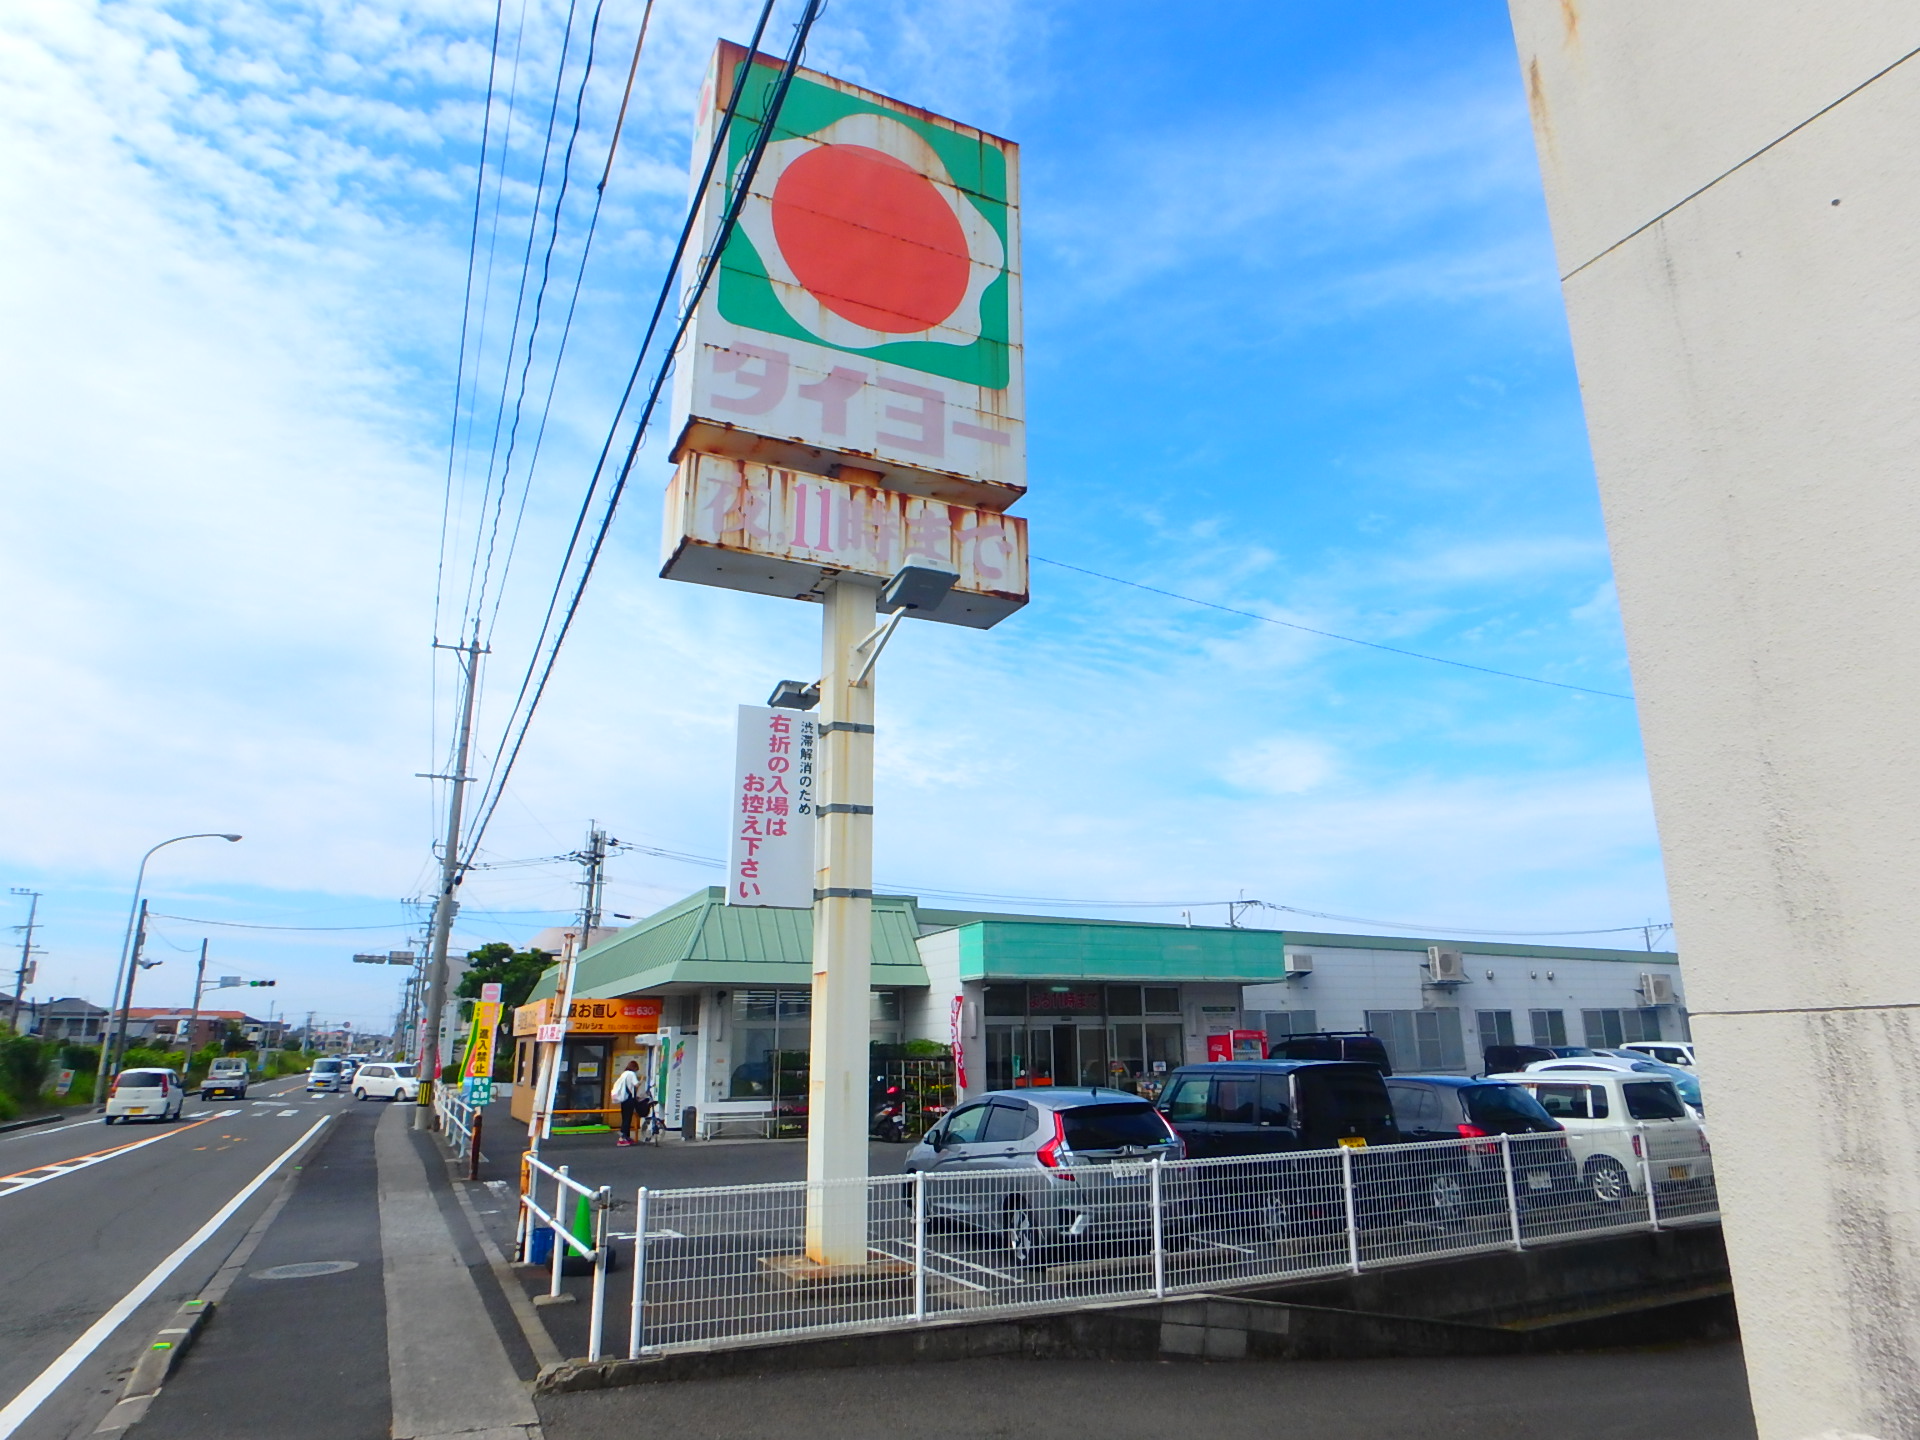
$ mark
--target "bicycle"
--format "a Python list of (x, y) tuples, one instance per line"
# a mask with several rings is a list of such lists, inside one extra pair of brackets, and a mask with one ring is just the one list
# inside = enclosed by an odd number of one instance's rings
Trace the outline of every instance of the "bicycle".
[(658, 1146), (661, 1142), (661, 1135), (665, 1128), (664, 1123), (657, 1111), (650, 1110), (642, 1119), (639, 1128), (639, 1144)]

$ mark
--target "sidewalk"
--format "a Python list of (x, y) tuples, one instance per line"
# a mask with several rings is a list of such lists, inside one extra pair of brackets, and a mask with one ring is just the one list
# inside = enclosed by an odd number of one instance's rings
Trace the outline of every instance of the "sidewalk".
[[(545, 1342), (537, 1354), (456, 1196), (437, 1139), (412, 1132), (413, 1106), (348, 1106), (306, 1164), (288, 1202), (200, 1338), (131, 1435), (133, 1440), (451, 1440), (534, 1440), (542, 1433), (527, 1389), (540, 1364), (555, 1354)], [(276, 1268), (317, 1263), (343, 1268), (290, 1277)]]

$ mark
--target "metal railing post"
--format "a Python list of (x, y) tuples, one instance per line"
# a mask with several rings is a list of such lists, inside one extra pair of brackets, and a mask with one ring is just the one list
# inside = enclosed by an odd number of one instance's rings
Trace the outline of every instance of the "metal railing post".
[(1523, 1232), (1518, 1204), (1516, 1179), (1511, 1152), (1511, 1134), (1503, 1133), (1499, 1136), (1513, 1244), (1517, 1250), (1524, 1248)]
[(1163, 1205), (1163, 1159), (1156, 1154), (1151, 1163), (1149, 1172), (1152, 1239), (1152, 1269), (1154, 1294), (1157, 1299), (1165, 1296), (1165, 1243)]
[(608, 1217), (612, 1204), (610, 1187), (602, 1186), (593, 1197), (595, 1219), (594, 1234), (595, 1247), (588, 1354), (589, 1359), (597, 1360), (602, 1353), (603, 1341), (608, 1251)]
[(523, 1263), (530, 1259), (532, 1224), (531, 1213), (527, 1207), (532, 1179), (531, 1164), (531, 1152), (523, 1152), (520, 1168), (520, 1181), (515, 1239), (515, 1261)]
[(569, 1167), (563, 1166), (558, 1169), (555, 1197), (549, 1226), (552, 1237), (551, 1277), (549, 1295), (557, 1298), (562, 1292), (562, 1271), (563, 1259), (566, 1249), (563, 1226), (565, 1183), (569, 1176)]
[(468, 1180), (476, 1183), (479, 1179), (479, 1167), (481, 1159), (480, 1146), (483, 1118), (477, 1111), (471, 1119), (468, 1135)]
[(912, 1178), (913, 1269), (913, 1320), (921, 1323), (926, 1318), (926, 1275), (925, 1252), (926, 1225), (925, 1190), (925, 1171), (915, 1171)]
[(643, 1186), (637, 1190), (632, 1289), (630, 1312), (630, 1339), (628, 1356), (631, 1360), (640, 1358), (645, 1341), (645, 1297), (648, 1207), (648, 1188)]
[(1637, 1128), (1636, 1133), (1646, 1194), (1650, 1227), (1657, 1232), (1662, 1228), (1658, 1207), (1656, 1188), (1650, 1154), (1651, 1145), (1643, 1124)]
[(1342, 1146), (1340, 1151), (1342, 1168), (1344, 1200), (1348, 1245), (1348, 1261), (1351, 1272), (1356, 1274), (1360, 1273), (1360, 1265), (1356, 1207), (1353, 1178), (1353, 1147)]

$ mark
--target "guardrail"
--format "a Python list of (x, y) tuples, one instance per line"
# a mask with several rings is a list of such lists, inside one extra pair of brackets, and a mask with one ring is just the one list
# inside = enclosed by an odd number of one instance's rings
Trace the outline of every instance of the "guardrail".
[[(1364, 1270), (1450, 1256), (1716, 1220), (1718, 1204), (1704, 1135), (1688, 1127), (1677, 1136), (1642, 1125), (1548, 1135), (1486, 1136), (1443, 1142), (1183, 1161), (1136, 1159), (1049, 1169), (1001, 1147), (969, 1146), (934, 1171), (843, 1182), (805, 1182), (636, 1192), (634, 1231), (599, 1236), (634, 1246), (628, 1356), (749, 1344), (779, 1335), (837, 1333), (1127, 1301)], [(867, 1241), (864, 1263), (817, 1268), (803, 1258), (809, 1197), (826, 1208), (865, 1205)], [(592, 1359), (601, 1355), (605, 1254), (595, 1265)], [(560, 1171), (540, 1167), (570, 1193), (591, 1193)]]
[(468, 1180), (477, 1180), (484, 1118), (482, 1110), (462, 1099), (458, 1091), (443, 1085), (435, 1085), (433, 1096), (434, 1109), (447, 1145), (455, 1156), (465, 1158), (468, 1163)]
[[(522, 1157), (522, 1181), (516, 1241), (517, 1259), (532, 1260), (535, 1234), (543, 1228), (551, 1237), (551, 1275), (548, 1296), (560, 1297), (565, 1256), (570, 1252), (591, 1263), (591, 1309), (589, 1327), (589, 1358), (599, 1358), (603, 1348), (607, 1272), (611, 1267), (607, 1217), (613, 1206), (611, 1187), (592, 1188), (571, 1179), (568, 1166), (550, 1167), (529, 1152)], [(577, 1207), (578, 1201), (586, 1201), (592, 1232), (591, 1244), (576, 1236), (564, 1211)], [(551, 1210), (538, 1203), (541, 1177), (553, 1180)], [(568, 1196), (577, 1197), (575, 1206), (569, 1208)]]

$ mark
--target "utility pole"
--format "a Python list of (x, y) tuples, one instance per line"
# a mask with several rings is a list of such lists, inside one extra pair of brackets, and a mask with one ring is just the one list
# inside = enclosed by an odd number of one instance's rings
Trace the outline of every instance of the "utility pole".
[(192, 1006), (184, 1043), (185, 1059), (182, 1069), (183, 1079), (190, 1070), (194, 1051), (193, 1041), (204, 987), (204, 974), (207, 962), (208, 940), (203, 936), (196, 973)]
[(604, 869), (609, 851), (609, 840), (606, 832), (598, 827), (597, 822), (591, 821), (586, 848), (574, 856), (583, 866), (583, 898), (580, 948), (585, 949), (593, 944), (595, 931), (600, 928), (604, 901)]
[[(465, 787), (472, 778), (468, 773), (474, 715), (477, 697), (480, 647), (477, 630), (473, 639), (465, 646), (435, 646), (455, 651), (463, 657), (461, 716), (452, 775), (428, 777), (446, 779), (451, 784), (446, 835), (441, 858), (441, 882), (433, 918), (432, 939), (427, 971), (426, 1030), (420, 1062), (424, 1097), (425, 1087), (438, 1084), (441, 1064), (439, 1035), (448, 977), (447, 959), (452, 925), (458, 906), (454, 895), (462, 877), (459, 846)], [(415, 1129), (430, 1129), (435, 1116), (432, 1105), (423, 1102), (414, 1110)]]
[(135, 980), (140, 969), (148, 968), (142, 958), (147, 931), (148, 905), (144, 899), (140, 902), (130, 961), (126, 970), (124, 988), (117, 1007), (117, 1023), (113, 1027), (111, 1053), (104, 1053), (102, 1073), (109, 1077), (117, 1073), (121, 1057), (125, 1050)]
[(19, 1030), (19, 1015), (32, 964), (33, 944), (33, 933), (36, 925), (37, 903), (41, 893), (15, 887), (12, 894), (30, 896), (30, 908), (29, 919), (23, 927), (14, 927), (25, 931), (9, 1020), (9, 1027), (17, 1034)]

